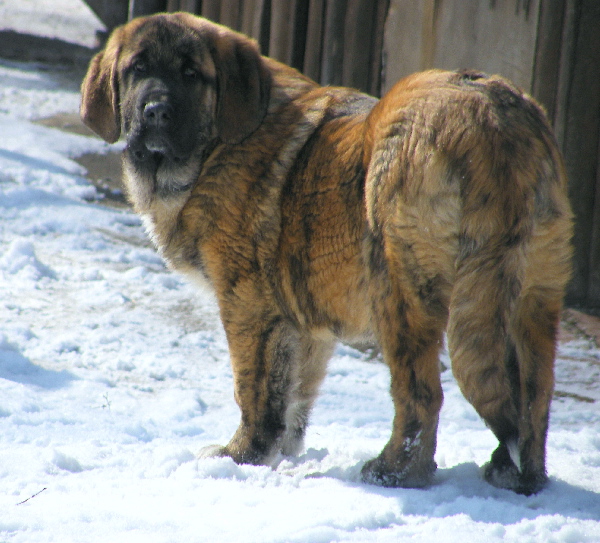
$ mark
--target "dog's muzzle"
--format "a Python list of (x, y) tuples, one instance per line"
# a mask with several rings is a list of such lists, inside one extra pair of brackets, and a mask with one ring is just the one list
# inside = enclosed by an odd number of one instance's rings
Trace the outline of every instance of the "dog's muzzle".
[(144, 106), (143, 113), (144, 122), (148, 128), (160, 131), (167, 129), (170, 127), (173, 121), (173, 108), (167, 102), (161, 102), (153, 101), (148, 103)]

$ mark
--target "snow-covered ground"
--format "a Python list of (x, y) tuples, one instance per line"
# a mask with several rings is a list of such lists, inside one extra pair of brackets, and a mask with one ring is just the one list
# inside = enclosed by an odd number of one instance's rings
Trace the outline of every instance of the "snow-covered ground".
[[(444, 399), (436, 458), (439, 467), (433, 487), (425, 490), (380, 489), (359, 482), (360, 466), (379, 451), (389, 436), (392, 414), (387, 367), (344, 345), (336, 351), (306, 438), (307, 450), (298, 458), (283, 458), (276, 468), (238, 466), (228, 459), (196, 460), (195, 453), (204, 445), (227, 442), (238, 425), (238, 411), (234, 402), (226, 342), (212, 299), (166, 269), (146, 240), (137, 216), (93, 201), (99, 196), (73, 158), (87, 152), (106, 153), (111, 149), (97, 139), (64, 132), (31, 122), (46, 116), (77, 112), (79, 95), (58, 86), (46, 69), (0, 60), (0, 384), (0, 542), (257, 542), (401, 541), (444, 542), (549, 541), (572, 543), (600, 541), (600, 348), (582, 334), (561, 345), (557, 366), (558, 394), (553, 404), (548, 446), (549, 487), (530, 499), (491, 487), (480, 479), (479, 469), (495, 447), (495, 439), (461, 395), (449, 369), (443, 372)], [(47, 0), (41, 4), (69, 6), (74, 0)]]
[(96, 39), (95, 30), (103, 30), (103, 26), (82, 0), (0, 0), (0, 30), (5, 29), (50, 38), (57, 38), (68, 42), (91, 47), (95, 45)]

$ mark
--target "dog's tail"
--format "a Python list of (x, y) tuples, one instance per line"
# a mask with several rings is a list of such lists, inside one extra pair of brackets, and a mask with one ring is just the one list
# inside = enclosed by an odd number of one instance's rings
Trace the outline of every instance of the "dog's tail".
[(527, 494), (537, 491), (545, 481), (545, 445), (549, 408), (554, 382), (553, 371), (557, 330), (565, 286), (570, 276), (571, 213), (567, 197), (567, 182), (559, 152), (543, 111), (534, 101), (500, 78), (485, 78), (476, 74), (464, 74), (461, 83), (479, 95), (472, 103), (471, 116), (463, 135), (446, 142), (452, 171), (460, 186), (461, 214), (456, 263), (456, 275), (449, 310), (448, 338), (454, 373), (463, 392), (499, 439), (500, 445), (485, 472), (491, 483)]

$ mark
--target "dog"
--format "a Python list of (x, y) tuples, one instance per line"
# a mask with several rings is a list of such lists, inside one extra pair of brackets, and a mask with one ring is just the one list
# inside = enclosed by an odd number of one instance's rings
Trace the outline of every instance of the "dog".
[(391, 437), (380, 455), (362, 466), (362, 481), (387, 487), (424, 487), (432, 483), (438, 419), (442, 402), (439, 357), (446, 331), (453, 372), (462, 391), (500, 442), (482, 472), (489, 483), (527, 495), (538, 492), (546, 483), (545, 452), (557, 332), (564, 291), (571, 272), (572, 216), (567, 196), (567, 181), (558, 147), (541, 106), (505, 79), (472, 71), (426, 71), (404, 78), (379, 100), (348, 88), (323, 87), (286, 65), (260, 55), (256, 43), (242, 34), (184, 12), (136, 19), (113, 31), (104, 49), (94, 57), (82, 84), (82, 121), (109, 143), (124, 135), (127, 143), (123, 158), (125, 192), (167, 265), (214, 290), (228, 342), (241, 423), (228, 445), (205, 448), (203, 456), (229, 456), (237, 463), (270, 464), (278, 454), (293, 455), (301, 451), (310, 412), (336, 341), (370, 338), (377, 342), (391, 373), (391, 390), (395, 411)]

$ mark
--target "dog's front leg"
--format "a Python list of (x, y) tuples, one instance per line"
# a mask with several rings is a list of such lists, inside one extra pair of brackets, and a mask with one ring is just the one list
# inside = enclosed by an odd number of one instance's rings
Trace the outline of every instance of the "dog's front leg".
[(241, 410), (241, 422), (234, 436), (225, 447), (209, 447), (202, 452), (200, 456), (230, 456), (237, 463), (260, 465), (269, 464), (280, 450), (281, 442), (286, 430), (286, 415), (295, 384), (297, 373), (297, 362), (299, 346), (299, 337), (293, 326), (283, 317), (275, 315), (263, 315), (241, 322), (224, 322), (227, 334), (234, 377), (235, 398)]

